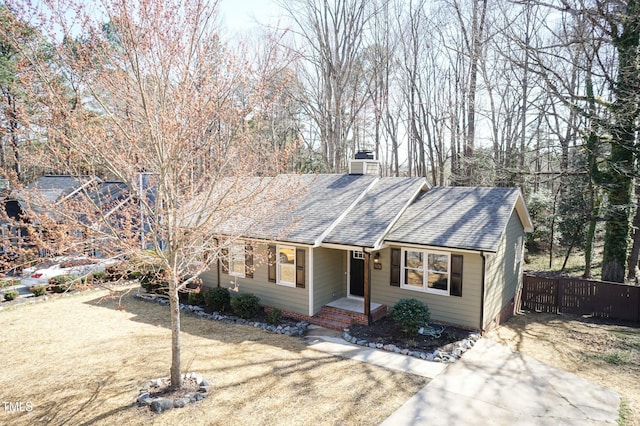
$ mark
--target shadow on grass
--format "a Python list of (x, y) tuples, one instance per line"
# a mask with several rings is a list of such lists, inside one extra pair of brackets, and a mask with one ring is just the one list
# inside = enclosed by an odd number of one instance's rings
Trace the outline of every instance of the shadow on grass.
[[(269, 344), (289, 351), (295, 348), (295, 344), (288, 345), (287, 343), (297, 342), (302, 343), (303, 338), (280, 335), (257, 329), (251, 326), (239, 324), (229, 324), (223, 321), (211, 320), (200, 317), (190, 312), (180, 311), (181, 327), (181, 332), (225, 343), (241, 344), (245, 342), (257, 342)], [(140, 299), (133, 297), (138, 291), (134, 289), (115, 291), (106, 296), (93, 299), (84, 303), (94, 306), (119, 311), (123, 311), (135, 315), (131, 320), (142, 323), (170, 329), (171, 324), (170, 311), (168, 305), (162, 305), (155, 302)], [(203, 329), (202, 324), (210, 325), (212, 327)], [(214, 328), (220, 328), (220, 333), (216, 334)], [(247, 334), (253, 335), (250, 338), (246, 338)], [(245, 332), (251, 330), (250, 334)]]
[[(390, 391), (410, 395), (427, 383), (426, 379), (342, 358), (334, 355), (312, 351), (312, 357), (301, 353), (310, 350), (303, 338), (275, 334), (246, 325), (228, 324), (221, 321), (209, 320), (181, 311), (181, 332), (194, 336), (210, 340), (212, 345), (227, 345), (237, 359), (223, 367), (213, 359), (209, 361), (198, 360), (201, 366), (206, 365), (205, 371), (197, 370), (214, 383), (215, 393), (232, 394), (240, 389), (251, 389), (248, 394), (239, 398), (237, 411), (244, 406), (243, 399), (259, 400), (282, 380), (286, 380), (294, 398), (309, 422), (328, 421), (334, 423), (366, 424), (371, 414), (367, 404), (376, 410), (385, 405)], [(168, 306), (134, 298), (135, 289), (124, 296), (114, 293), (106, 297), (97, 297), (83, 303), (115, 311), (123, 311), (132, 316), (129, 320), (170, 330), (170, 312)], [(183, 371), (190, 371), (191, 361), (184, 358), (188, 349), (189, 353), (202, 353), (206, 348), (204, 342), (196, 345), (183, 346)], [(252, 352), (251, 343), (269, 346), (283, 351), (263, 357)], [(330, 392), (330, 398), (326, 396), (326, 387), (351, 380), (351, 373), (358, 376), (358, 381), (347, 387), (343, 385), (342, 391)], [(366, 404), (362, 410), (346, 410), (362, 404)], [(103, 413), (96, 420), (107, 419), (111, 413)], [(225, 380), (216, 381), (217, 374), (226, 376)], [(154, 377), (139, 377), (141, 383)], [(170, 348), (171, 340), (167, 337), (166, 348)], [(319, 380), (327, 380), (326, 384), (318, 385)], [(222, 346), (221, 357), (228, 350)], [(372, 424), (381, 421), (385, 417), (375, 419)], [(344, 410), (348, 413), (340, 417), (339, 413)], [(133, 406), (125, 406), (121, 410), (127, 410)], [(168, 362), (165, 375), (170, 371)], [(300, 355), (291, 357), (291, 352)]]

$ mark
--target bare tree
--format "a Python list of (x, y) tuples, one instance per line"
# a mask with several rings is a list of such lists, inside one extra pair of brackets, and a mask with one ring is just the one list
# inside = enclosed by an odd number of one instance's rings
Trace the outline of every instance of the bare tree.
[(369, 7), (372, 3), (362, 0), (298, 0), (280, 3), (294, 23), (296, 40), (301, 44), (293, 47), (303, 58), (299, 72), (304, 95), (303, 104), (310, 118), (319, 131), (321, 145), (320, 149), (327, 171), (340, 172), (344, 166), (347, 153), (347, 142), (354, 128), (358, 115), (368, 99), (367, 83), (360, 82), (364, 75), (361, 68), (364, 34), (371, 17)]
[[(268, 61), (273, 67), (249, 67), (220, 42), (215, 24), (216, 3), (199, 0), (154, 2), (105, 1), (97, 13), (70, 15), (63, 2), (50, 2), (50, 13), (30, 17), (48, 16), (56, 22), (35, 22), (43, 32), (48, 28), (54, 28), (45, 41), (51, 44), (57, 65), (78, 79), (82, 113), (67, 115), (66, 83), (52, 77), (48, 66), (29, 52), (23, 52), (31, 59), (46, 93), (40, 103), (49, 113), (46, 145), (51, 158), (69, 157), (66, 172), (103, 171), (109, 178), (124, 182), (132, 195), (131, 209), (123, 209), (116, 224), (105, 221), (91, 229), (95, 237), (101, 236), (115, 252), (135, 258), (141, 263), (155, 265), (168, 283), (171, 318), (171, 386), (182, 387), (180, 324), (178, 292), (196, 281), (227, 245), (248, 226), (248, 220), (229, 229), (224, 240), (219, 239), (220, 226), (234, 218), (263, 217), (274, 207), (264, 199), (287, 190), (285, 186), (276, 188), (256, 182), (247, 186), (250, 175), (274, 176), (288, 160), (289, 147), (274, 143), (266, 147), (251, 123), (267, 122), (271, 103), (279, 99), (277, 92), (282, 82), (275, 63)], [(83, 34), (71, 49), (60, 40), (59, 33), (73, 30)], [(80, 28), (70, 26), (67, 18), (82, 24)], [(96, 20), (96, 15), (106, 20), (106, 25)], [(64, 123), (52, 121), (64, 116)], [(30, 18), (26, 9), (24, 19)]]

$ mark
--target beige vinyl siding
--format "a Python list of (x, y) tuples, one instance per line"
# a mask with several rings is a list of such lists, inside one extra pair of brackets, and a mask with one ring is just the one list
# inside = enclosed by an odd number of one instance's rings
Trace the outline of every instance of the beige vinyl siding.
[(514, 209), (508, 222), (506, 230), (500, 242), (498, 250), (495, 254), (487, 254), (485, 288), (486, 286), (484, 325), (485, 327), (514, 297), (517, 291), (522, 286), (522, 260), (520, 263), (518, 271), (514, 270), (515, 254), (516, 254), (515, 247), (520, 235), (524, 240), (524, 234), (523, 227)]
[(217, 287), (218, 285), (218, 276), (217, 272), (218, 268), (217, 262), (210, 265), (210, 269), (200, 275), (203, 285), (210, 288)]
[[(305, 251), (305, 288), (299, 288), (286, 286), (273, 283), (268, 281), (267, 253), (267, 245), (254, 243), (254, 278), (238, 278), (237, 281), (239, 289), (239, 293), (252, 293), (259, 297), (261, 305), (273, 307), (297, 313), (308, 315), (309, 285), (310, 287), (309, 272), (309, 247), (302, 247)], [(215, 267), (212, 270), (202, 275), (203, 284), (208, 287), (217, 287), (216, 273)], [(222, 272), (220, 275), (221, 287), (231, 287), (236, 278)]]
[(314, 289), (314, 301), (313, 312), (317, 313), (323, 305), (346, 295), (346, 256), (345, 251), (341, 250), (322, 248), (318, 248), (314, 250), (314, 279), (313, 283)]
[[(480, 254), (474, 253), (463, 253), (452, 251), (450, 253), (463, 255), (463, 278), (462, 297), (452, 296), (444, 296), (390, 286), (390, 271), (391, 251), (388, 247), (381, 252), (382, 269), (371, 269), (371, 282), (372, 286), (371, 295), (373, 302), (386, 304), (390, 308), (399, 300), (405, 298), (415, 298), (424, 302), (428, 305), (432, 321), (439, 321), (474, 329), (478, 329), (480, 324), (482, 261)], [(438, 251), (445, 251), (443, 248)]]

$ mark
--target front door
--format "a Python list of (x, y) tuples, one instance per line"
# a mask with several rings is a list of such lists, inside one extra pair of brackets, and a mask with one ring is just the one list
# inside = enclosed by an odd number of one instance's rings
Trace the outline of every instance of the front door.
[(351, 251), (350, 254), (350, 289), (349, 294), (353, 296), (364, 297), (364, 263), (363, 252)]

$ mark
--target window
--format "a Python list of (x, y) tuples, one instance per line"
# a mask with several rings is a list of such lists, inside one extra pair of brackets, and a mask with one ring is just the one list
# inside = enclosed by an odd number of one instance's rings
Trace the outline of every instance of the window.
[(229, 275), (244, 278), (245, 276), (245, 247), (243, 243), (233, 243), (230, 247), (228, 251), (228, 255)]
[(253, 278), (253, 250), (251, 245), (243, 242), (235, 242), (230, 244), (228, 248), (222, 248), (221, 262), (222, 272), (236, 277), (245, 278)]
[(428, 292), (445, 295), (450, 295), (450, 254), (445, 252), (426, 251), (420, 250), (402, 249), (402, 279), (400, 285), (402, 288)]
[(286, 285), (295, 286), (296, 282), (296, 258), (295, 254), (296, 250), (294, 247), (286, 246), (278, 246), (277, 257), (278, 267), (277, 265), (278, 281), (279, 284)]
[(353, 251), (352, 257), (355, 259), (364, 259), (364, 252), (362, 251)]
[(305, 288), (305, 274), (306, 254), (304, 249), (281, 245), (268, 245), (268, 278), (269, 282), (292, 287)]

